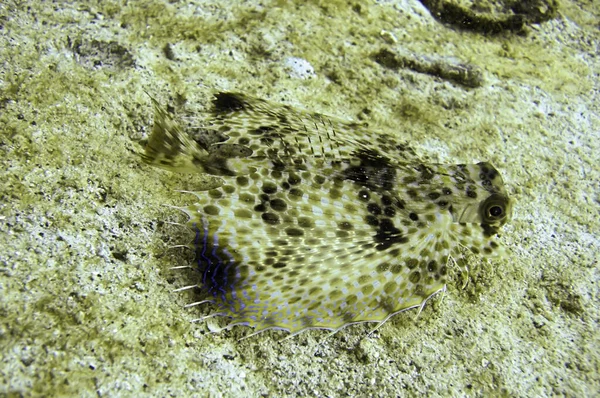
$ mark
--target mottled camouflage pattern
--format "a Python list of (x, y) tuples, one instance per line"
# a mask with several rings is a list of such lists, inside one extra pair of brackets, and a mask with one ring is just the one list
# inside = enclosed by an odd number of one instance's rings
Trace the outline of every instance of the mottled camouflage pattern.
[(502, 225), (511, 217), (511, 204), (498, 171), (488, 163), (449, 165), (424, 163), (408, 145), (391, 135), (371, 130), (360, 124), (343, 122), (318, 114), (302, 111), (235, 93), (220, 93), (215, 96), (210, 124), (188, 132), (157, 104), (154, 129), (143, 159), (150, 164), (173, 170), (198, 173), (201, 190), (196, 192), (197, 202), (181, 209), (189, 215), (188, 225), (197, 233), (195, 242), (197, 267), (202, 276), (198, 284), (210, 293), (219, 312), (231, 318), (229, 326), (242, 324), (255, 327), (257, 332), (273, 328), (286, 330), (293, 333), (312, 328), (336, 330), (355, 322), (384, 322), (398, 312), (423, 305), (429, 297), (445, 288), (449, 266), (470, 252), (490, 256), (498, 252), (499, 246), (494, 239)]

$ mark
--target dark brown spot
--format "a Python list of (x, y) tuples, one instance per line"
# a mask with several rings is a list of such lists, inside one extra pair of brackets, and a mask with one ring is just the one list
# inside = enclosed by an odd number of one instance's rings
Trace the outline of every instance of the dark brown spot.
[(302, 190), (297, 188), (291, 188), (289, 192), (290, 198), (297, 200), (301, 198), (303, 195), (304, 194)]
[(365, 202), (369, 200), (370, 196), (369, 192), (366, 190), (361, 190), (360, 192), (359, 190), (358, 196), (359, 200), (363, 201)]
[(497, 175), (498, 174), (496, 170), (492, 168), (491, 169), (486, 166), (488, 165), (483, 165), (486, 163), (480, 163), (481, 168), (481, 172), (478, 177), (482, 180), (493, 180)]
[(379, 221), (376, 216), (371, 215), (367, 215), (365, 218), (365, 221), (368, 225), (373, 226), (377, 226), (379, 225)]
[(375, 203), (372, 202), (367, 205), (367, 209), (371, 214), (376, 215), (380, 215), (381, 213), (381, 207)]
[(376, 271), (380, 273), (386, 272), (390, 267), (389, 263), (382, 263), (378, 265), (377, 264)]
[(385, 206), (391, 206), (393, 202), (392, 198), (388, 195), (383, 195), (381, 198), (381, 203)]
[(344, 221), (340, 222), (338, 222), (338, 228), (342, 229), (343, 230), (351, 230), (353, 229), (353, 225), (350, 222)]
[(329, 197), (334, 200), (337, 199), (341, 198), (342, 194), (340, 190), (333, 188), (332, 188), (329, 193)]
[(266, 212), (262, 214), (262, 218), (264, 222), (271, 225), (275, 225), (279, 223), (280, 221), (279, 217), (277, 214), (268, 212)]
[(437, 262), (435, 260), (431, 260), (428, 264), (427, 266), (427, 270), (430, 272), (436, 272), (437, 268)]
[(361, 186), (367, 187), (372, 190), (390, 190), (395, 186), (396, 170), (390, 163), (387, 158), (377, 151), (362, 150), (354, 154), (358, 158), (354, 160), (360, 161), (359, 165), (348, 167), (344, 172), (344, 178), (353, 181)]
[[(345, 302), (350, 306), (354, 305), (357, 301), (358, 299), (356, 295), (349, 295), (351, 296), (347, 296)], [(354, 318), (354, 314), (353, 316), (349, 319), (353, 319)]]
[(247, 186), (249, 182), (248, 178), (244, 176), (238, 176), (236, 179), (236, 183), (240, 186)]
[(418, 193), (417, 191), (413, 189), (410, 189), (406, 191), (406, 193), (409, 197), (413, 199), (417, 199), (418, 197)]
[(213, 205), (208, 205), (203, 207), (203, 209), (206, 214), (211, 215), (218, 215), (220, 211), (219, 212), (219, 208)]
[(268, 133), (274, 130), (275, 128), (276, 127), (263, 125), (255, 129), (250, 130), (249, 133), (249, 134), (257, 136), (260, 136)]
[(208, 191), (210, 197), (216, 199), (220, 198), (224, 195), (222, 193), (219, 189), (212, 189)]
[(285, 211), (287, 208), (287, 204), (284, 200), (280, 199), (277, 198), (270, 201), (271, 208), (276, 211)]
[[(333, 177), (332, 179), (334, 187), (339, 188), (343, 187), (344, 183), (344, 179), (339, 177)], [(340, 167), (336, 167), (336, 169), (338, 168)]]
[(390, 281), (384, 285), (383, 289), (385, 293), (390, 294), (394, 293), (397, 288), (397, 286), (396, 282), (392, 281)]
[(393, 207), (389, 206), (384, 209), (384, 214), (389, 217), (394, 217), (396, 213), (396, 211)]
[(299, 217), (298, 220), (298, 226), (302, 227), (303, 228), (311, 228), (315, 226), (313, 219), (312, 219), (308, 217)]
[(402, 235), (402, 231), (395, 227), (392, 220), (387, 218), (385, 218), (380, 220), (379, 227), (377, 233), (374, 237), (375, 242), (378, 244), (375, 247), (377, 251), (386, 250), (393, 245), (406, 243), (409, 239)]
[(415, 283), (415, 284), (419, 282), (421, 276), (419, 271), (413, 271), (409, 276), (409, 278), (408, 278), (410, 282)]
[(288, 183), (291, 185), (298, 185), (302, 181), (301, 177), (294, 173), (290, 173), (289, 177), (288, 178)]
[(278, 170), (272, 170), (271, 173), (271, 177), (275, 179), (280, 179), (282, 176), (282, 172)]
[(468, 186), (466, 190), (466, 195), (471, 198), (475, 199), (478, 196), (474, 186)]
[(240, 218), (252, 218), (252, 213), (248, 210), (243, 208), (241, 209), (236, 209), (234, 212), (235, 217)]
[(391, 269), (391, 272), (394, 274), (399, 274), (402, 270), (403, 267), (399, 264), (394, 264)]
[(301, 229), (290, 227), (291, 228), (287, 228), (285, 231), (288, 236), (293, 236), (295, 237), (304, 235), (304, 231)]
[(267, 194), (272, 194), (277, 192), (277, 185), (271, 182), (264, 182), (262, 187), (262, 191)]
[(402, 251), (398, 248), (394, 248), (396, 249), (393, 249), (388, 252), (390, 256), (395, 257), (399, 256), (401, 252)]

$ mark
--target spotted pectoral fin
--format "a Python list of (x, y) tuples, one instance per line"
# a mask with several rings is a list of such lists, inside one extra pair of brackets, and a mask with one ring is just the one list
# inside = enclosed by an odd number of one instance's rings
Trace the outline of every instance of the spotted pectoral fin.
[(411, 251), (410, 247), (379, 251), (377, 242), (371, 237), (353, 233), (327, 238), (327, 232), (318, 228), (301, 228), (296, 224), (280, 223), (276, 233), (260, 234), (243, 221), (231, 227), (218, 223), (216, 228), (208, 227), (197, 239), (198, 266), (203, 276), (203, 286), (218, 298), (219, 311), (230, 317), (232, 324), (246, 324), (260, 330), (277, 328), (295, 332), (309, 328), (322, 328), (334, 330), (349, 324), (359, 322), (381, 322), (398, 312), (423, 305), (430, 296), (443, 288), (446, 282), (446, 257), (433, 255), (426, 261), (418, 261), (419, 254)]
[(215, 296), (219, 311), (231, 317), (234, 324), (245, 323), (260, 330), (275, 327), (293, 332), (307, 328), (335, 329), (350, 323), (367, 321), (382, 322), (391, 314), (420, 305), (431, 295), (444, 287), (449, 246), (434, 242), (428, 233), (407, 217), (390, 199), (373, 192), (366, 202), (354, 182), (313, 179), (325, 175), (258, 169), (256, 177), (224, 177), (226, 183), (221, 187), (197, 195), (198, 202), (184, 209), (190, 217), (188, 224), (196, 231), (197, 264), (202, 276), (202, 285)]

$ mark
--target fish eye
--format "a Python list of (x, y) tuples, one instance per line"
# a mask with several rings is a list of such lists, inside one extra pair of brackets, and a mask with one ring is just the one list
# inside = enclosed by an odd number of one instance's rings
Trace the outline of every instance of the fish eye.
[(501, 217), (504, 213), (504, 211), (502, 207), (498, 205), (492, 205), (488, 210), (488, 216), (491, 218), (497, 218)]
[(509, 201), (506, 196), (499, 194), (491, 194), (486, 200), (482, 202), (479, 208), (479, 214), (483, 223), (488, 224), (492, 224), (500, 222), (506, 221)]

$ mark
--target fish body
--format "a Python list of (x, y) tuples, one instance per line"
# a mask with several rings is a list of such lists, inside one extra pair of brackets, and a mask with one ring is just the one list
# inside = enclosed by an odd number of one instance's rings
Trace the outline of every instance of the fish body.
[(499, 172), (489, 163), (447, 165), (423, 162), (409, 145), (386, 133), (374, 131), (363, 125), (264, 101), (240, 93), (220, 93), (215, 96), (210, 123), (188, 133), (157, 103), (154, 128), (143, 157), (146, 162), (169, 170), (197, 173), (199, 187), (194, 204), (181, 208), (189, 217), (188, 225), (195, 231), (196, 266), (201, 276), (197, 284), (211, 294), (219, 313), (231, 318), (231, 325), (249, 325), (258, 331), (280, 329), (294, 333), (313, 328), (336, 330), (353, 323), (366, 322), (382, 323), (398, 312), (423, 305), (429, 297), (444, 289), (451, 260), (461, 259), (468, 251), (490, 257), (500, 251), (495, 237), (511, 215), (511, 203)]

